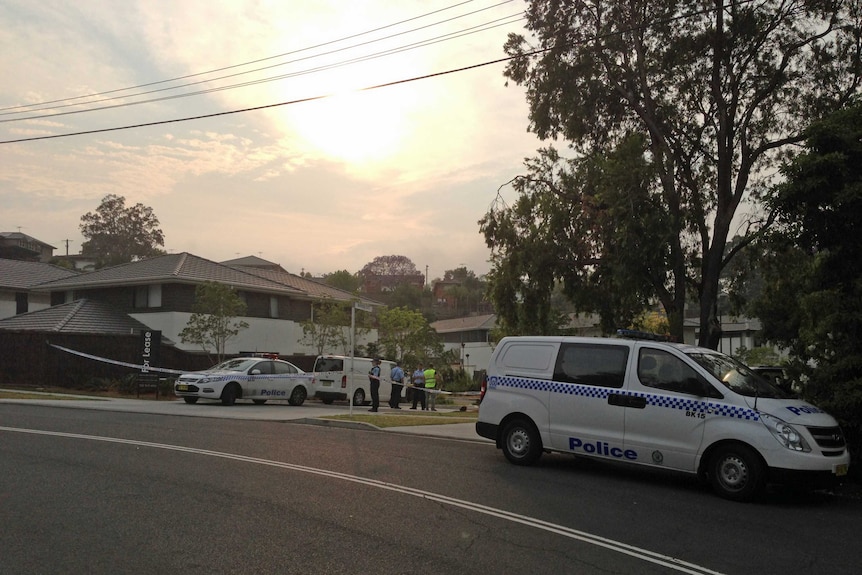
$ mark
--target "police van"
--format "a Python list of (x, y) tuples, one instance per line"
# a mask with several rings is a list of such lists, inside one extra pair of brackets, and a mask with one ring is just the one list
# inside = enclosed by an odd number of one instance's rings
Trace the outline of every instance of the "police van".
[[(312, 389), (315, 397), (327, 405), (336, 400), (347, 400), (351, 393), (353, 405), (362, 405), (370, 400), (370, 381), (368, 375), (372, 367), (372, 358), (354, 357), (338, 355), (321, 355), (316, 358), (313, 370)], [(379, 395), (381, 404), (388, 404), (392, 391), (390, 372), (395, 366), (394, 362), (386, 360), (381, 360), (380, 371), (380, 382)]]
[(494, 440), (510, 463), (532, 465), (543, 452), (562, 452), (694, 473), (709, 481), (716, 493), (730, 500), (751, 500), (767, 483), (790, 483), (816, 487), (831, 485), (847, 474), (850, 459), (844, 436), (835, 419), (815, 406), (787, 394), (730, 357), (709, 349), (648, 339), (565, 337), (508, 337), (501, 340), (492, 354), (475, 427), (478, 435)]

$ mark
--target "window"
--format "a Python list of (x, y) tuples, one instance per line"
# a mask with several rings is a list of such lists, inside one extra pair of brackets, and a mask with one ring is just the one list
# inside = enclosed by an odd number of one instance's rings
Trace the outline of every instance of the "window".
[(16, 302), (16, 315), (19, 314), (27, 313), (28, 309), (28, 294), (25, 292), (16, 292), (15, 296)]
[(279, 318), (278, 300), (277, 296), (270, 296), (270, 318)]
[(150, 308), (161, 307), (162, 303), (162, 292), (160, 283), (155, 285), (149, 285), (137, 286), (134, 288), (133, 303), (133, 308)]
[(708, 389), (711, 397), (714, 390), (693, 368), (677, 357), (665, 351), (656, 349), (642, 349), (639, 353), (637, 374), (640, 382), (646, 386), (669, 391), (701, 396)]
[(555, 368), (554, 380), (571, 383), (617, 388), (623, 387), (629, 350), (628, 346), (579, 344), (564, 344), (560, 347)]
[(285, 363), (278, 362), (274, 362), (273, 365), (275, 374), (294, 374), (298, 373), (297, 369), (293, 365)]

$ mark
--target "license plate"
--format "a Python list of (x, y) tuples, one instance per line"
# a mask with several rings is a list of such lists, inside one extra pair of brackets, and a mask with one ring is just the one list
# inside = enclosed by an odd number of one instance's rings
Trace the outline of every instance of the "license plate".
[(331, 387), (333, 384), (333, 380), (321, 380), (322, 386), (325, 387)]
[(186, 384), (178, 384), (176, 387), (177, 391), (187, 391), (188, 389), (188, 385)]
[(848, 472), (848, 465), (846, 464), (838, 464), (834, 466), (834, 472), (836, 476), (846, 476)]

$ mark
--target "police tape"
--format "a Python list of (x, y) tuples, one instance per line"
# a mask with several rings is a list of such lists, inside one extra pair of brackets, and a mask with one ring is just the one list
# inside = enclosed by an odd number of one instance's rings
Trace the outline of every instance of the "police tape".
[(89, 359), (101, 362), (135, 369), (140, 371), (166, 373), (176, 375), (180, 375), (184, 373), (188, 373), (188, 371), (181, 371), (164, 368), (160, 368), (127, 362), (120, 361), (93, 355), (57, 345), (48, 343), (49, 346), (64, 352)]
[[(406, 384), (402, 382), (396, 382), (386, 378), (367, 374), (370, 379), (377, 379), (381, 382), (387, 382), (394, 385), (401, 385), (409, 389), (419, 390), (434, 394), (447, 395), (453, 393), (447, 391), (439, 390), (435, 388), (430, 388), (415, 386), (411, 384)], [(356, 371), (352, 371), (353, 374), (366, 375)]]

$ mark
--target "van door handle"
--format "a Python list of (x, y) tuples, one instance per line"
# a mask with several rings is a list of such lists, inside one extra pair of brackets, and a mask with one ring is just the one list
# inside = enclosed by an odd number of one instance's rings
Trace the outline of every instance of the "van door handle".
[(646, 398), (625, 395), (617, 393), (610, 393), (608, 396), (608, 401), (609, 405), (635, 408), (640, 409), (644, 409), (646, 406)]
[(616, 393), (610, 393), (608, 396), (608, 401), (609, 405), (619, 406), (626, 407), (626, 401), (627, 397), (624, 395)]

